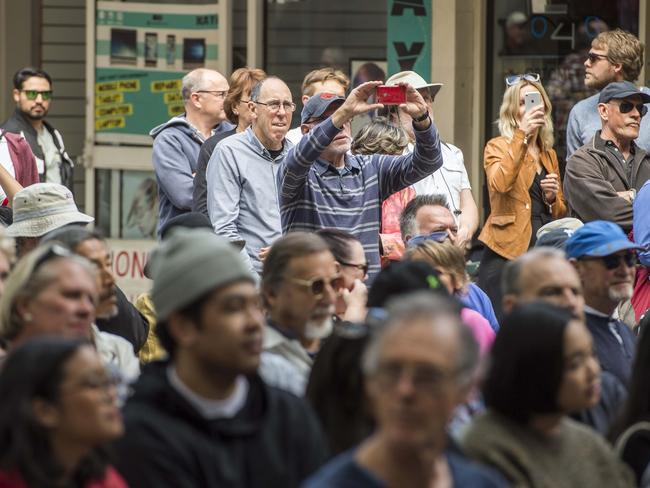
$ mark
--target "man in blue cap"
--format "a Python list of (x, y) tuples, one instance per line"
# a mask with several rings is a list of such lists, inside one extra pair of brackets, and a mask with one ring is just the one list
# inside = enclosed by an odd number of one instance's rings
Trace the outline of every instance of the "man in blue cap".
[(638, 138), (641, 121), (648, 109), (645, 104), (650, 102), (650, 94), (643, 92), (629, 81), (621, 81), (608, 84), (600, 93), (597, 106), (603, 128), (596, 133), (591, 141), (576, 151), (567, 161), (563, 187), (565, 196), (574, 216), (585, 222), (601, 219), (614, 222), (619, 225), (628, 233), (632, 227), (632, 204), (637, 192), (650, 177), (650, 156), (634, 142)]
[(412, 118), (416, 142), (413, 152), (403, 156), (371, 155), (350, 155), (351, 121), (354, 116), (383, 107), (383, 104), (367, 102), (381, 82), (370, 81), (358, 86), (346, 99), (329, 93), (321, 93), (310, 98), (305, 105), (301, 114), (301, 131), (306, 134), (283, 161), (277, 176), (282, 228), (283, 233), (298, 230), (310, 232), (320, 228), (331, 227), (347, 231), (359, 239), (363, 246), (369, 263), (369, 279), (379, 271), (379, 232), (382, 202), (391, 195), (431, 174), (442, 166), (442, 159), (439, 134), (430, 116), (427, 104), (420, 93), (408, 83), (400, 83), (406, 93), (406, 102), (400, 105)]
[(586, 324), (593, 337), (595, 350), (603, 370), (614, 374), (623, 384), (627, 385), (635, 350), (635, 337), (630, 328), (612, 314), (621, 301), (629, 299), (632, 295), (636, 261), (636, 250), (641, 247), (628, 240), (621, 228), (612, 222), (599, 220), (590, 222), (580, 228), (567, 240), (565, 249), (568, 257), (575, 267), (582, 283), (585, 302), (585, 314)]

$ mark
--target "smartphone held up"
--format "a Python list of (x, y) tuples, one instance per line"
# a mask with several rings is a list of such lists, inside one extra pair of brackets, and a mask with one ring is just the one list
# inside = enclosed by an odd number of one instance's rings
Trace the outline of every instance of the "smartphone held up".
[(524, 98), (525, 108), (525, 112), (529, 112), (533, 108), (542, 104), (541, 95), (538, 91), (532, 91), (524, 94)]
[(404, 85), (389, 86), (385, 85), (381, 85), (376, 88), (376, 96), (377, 102), (386, 105), (398, 105), (406, 103), (406, 86)]

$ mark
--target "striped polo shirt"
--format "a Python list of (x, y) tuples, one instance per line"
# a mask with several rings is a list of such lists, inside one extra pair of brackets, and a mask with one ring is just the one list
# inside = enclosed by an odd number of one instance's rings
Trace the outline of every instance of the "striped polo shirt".
[(369, 280), (373, 279), (380, 269), (379, 235), (381, 216), (381, 205), (384, 199), (433, 173), (443, 165), (438, 131), (434, 124), (424, 131), (415, 130), (416, 142), (412, 153), (399, 156), (346, 154), (344, 167), (338, 169), (328, 162), (319, 158), (321, 153), (341, 130), (333, 125), (330, 117), (310, 131), (285, 157), (277, 174), (279, 192), (281, 225), (284, 234), (293, 231), (314, 231), (320, 228), (332, 227), (347, 231), (359, 239), (363, 246), (369, 263)]

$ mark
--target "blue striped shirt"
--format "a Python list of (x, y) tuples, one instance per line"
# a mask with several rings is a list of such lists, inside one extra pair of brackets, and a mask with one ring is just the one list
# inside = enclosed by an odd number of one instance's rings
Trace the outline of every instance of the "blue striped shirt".
[(384, 199), (433, 173), (442, 166), (442, 160), (439, 136), (434, 124), (424, 131), (415, 130), (416, 142), (413, 152), (402, 156), (345, 154), (345, 166), (340, 170), (318, 157), (340, 131), (328, 118), (303, 137), (298, 145), (291, 149), (283, 161), (277, 175), (280, 192), (280, 214), (283, 234), (298, 230), (310, 232), (320, 228), (333, 227), (350, 232), (362, 242), (369, 264), (369, 279), (373, 278), (380, 269), (379, 236), (381, 217), (381, 205)]

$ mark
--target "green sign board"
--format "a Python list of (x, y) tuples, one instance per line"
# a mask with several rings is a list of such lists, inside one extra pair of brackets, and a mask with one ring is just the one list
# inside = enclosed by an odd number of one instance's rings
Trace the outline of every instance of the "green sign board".
[(431, 76), (431, 7), (433, 0), (387, 0), (387, 46), (388, 76), (401, 71), (414, 71), (421, 75), (425, 80), (429, 80)]
[(197, 5), (166, 5), (161, 14), (161, 4), (127, 3), (99, 1), (96, 9), (95, 84), (94, 111), (96, 140), (100, 142), (137, 142), (150, 143), (149, 132), (152, 128), (184, 112), (181, 90), (181, 78), (193, 69), (202, 67), (226, 71), (219, 58), (219, 48), (223, 49), (224, 29), (219, 30), (223, 4)]

